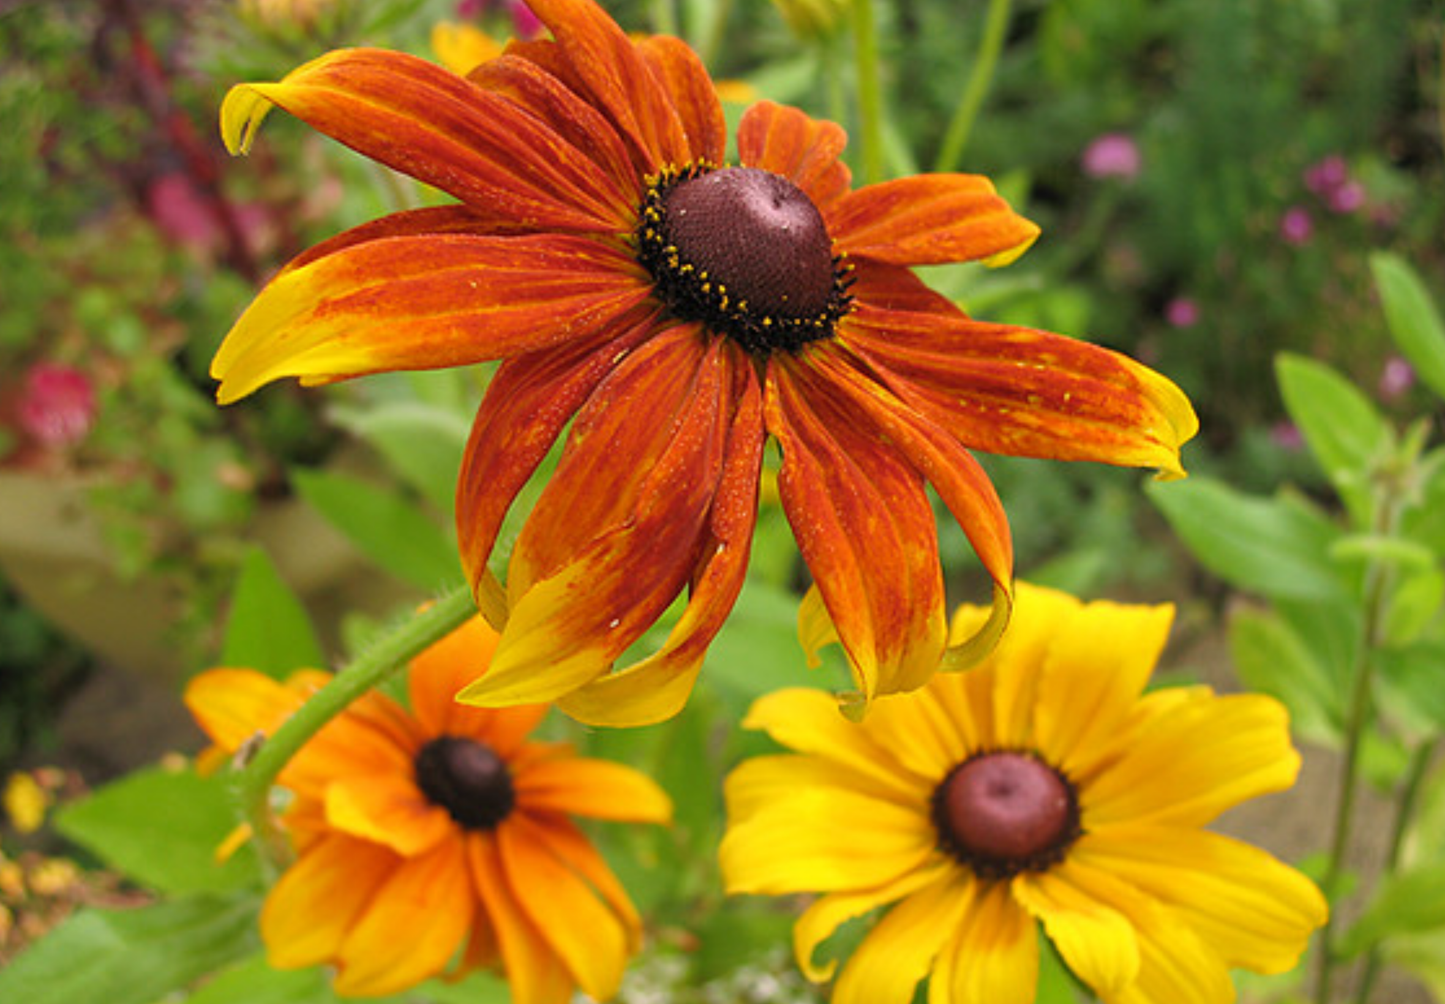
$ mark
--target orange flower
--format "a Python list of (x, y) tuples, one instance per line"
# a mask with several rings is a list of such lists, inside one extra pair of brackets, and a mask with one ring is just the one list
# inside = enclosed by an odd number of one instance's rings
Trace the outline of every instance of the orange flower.
[[(639, 946), (641, 930), (637, 913), (607, 865), (569, 817), (660, 823), (670, 819), (670, 801), (647, 777), (621, 765), (573, 756), (566, 745), (529, 742), (527, 736), (547, 710), (544, 705), (485, 711), (453, 702), (456, 690), (483, 670), (497, 640), (494, 630), (476, 618), (411, 662), (409, 683), (410, 712), (380, 693), (370, 692), (325, 726), (286, 766), (278, 780), (295, 795), (282, 819), (299, 855), (268, 895), (260, 920), (270, 962), (281, 969), (333, 963), (339, 995), (372, 996), (394, 993), (437, 975), (458, 976), (477, 967), (501, 966), (518, 1004), (565, 1004), (578, 987), (599, 1001), (616, 993), (626, 961)], [(250, 669), (215, 669), (197, 676), (186, 689), (186, 702), (200, 724), (221, 748), (233, 752), (258, 732), (272, 732), (328, 675), (310, 670), (283, 684)]]
[[(553, 39), (516, 44), (463, 79), (408, 55), (372, 50), (334, 51), (274, 83), (237, 86), (221, 109), (229, 148), (244, 151), (274, 104), (362, 153), (453, 195), (458, 204), (390, 215), (304, 252), (270, 283), (234, 327), (212, 363), (223, 404), (287, 375), (311, 386), (378, 371), (433, 368), (504, 358), (477, 415), (456, 494), (462, 561), (484, 610), (504, 630), (492, 670), (461, 698), (490, 706), (551, 700), (582, 721), (615, 725), (659, 721), (680, 708), (744, 581), (765, 440), (781, 446), (781, 501), (853, 669), (861, 700), (921, 686), (944, 658), (948, 627), (929, 483), (964, 529), (995, 585), (994, 618), (945, 660), (955, 666), (987, 650), (1007, 619), (1013, 559), (1006, 518), (992, 486), (969, 450), (1155, 467), (1179, 476), (1179, 446), (1197, 430), (1190, 403), (1170, 381), (1119, 355), (1060, 335), (973, 320), (914, 276), (910, 267), (975, 259), (1000, 264), (1020, 254), (1038, 234), (978, 175), (923, 175), (852, 189), (842, 128), (764, 100), (746, 110), (729, 167), (724, 119), (713, 85), (694, 53), (673, 37), (629, 39), (592, 0), (532, 0)], [(512, 551), (505, 592), (487, 568), (505, 512), (570, 420), (566, 451)], [(688, 605), (660, 651), (616, 672), (613, 664), (685, 589)]]

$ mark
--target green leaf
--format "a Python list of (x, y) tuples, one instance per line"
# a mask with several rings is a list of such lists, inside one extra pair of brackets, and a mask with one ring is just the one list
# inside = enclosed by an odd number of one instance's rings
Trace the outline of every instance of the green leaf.
[(1344, 957), (1355, 956), (1393, 935), (1419, 933), (1445, 928), (1445, 862), (1436, 862), (1391, 874), (1381, 881), (1365, 911), (1340, 941), (1339, 948)]
[(269, 556), (260, 547), (252, 547), (246, 555), (232, 599), (221, 657), (221, 665), (251, 668), (280, 679), (299, 668), (326, 666), (325, 657), (305, 608), (277, 571)]
[(330, 989), (330, 981), (325, 970), (320, 967), (291, 970), (278, 970), (271, 967), (263, 954), (257, 954), (209, 980), (201, 989), (186, 998), (186, 1004), (303, 1004), (331, 1004), (337, 999)]
[(762, 694), (788, 686), (847, 687), (847, 681), (826, 674), (826, 670), (809, 670), (798, 634), (798, 611), (800, 598), (790, 591), (750, 578), (742, 591), (731, 615), (709, 649), (704, 671), (709, 681), (740, 711)]
[(1377, 252), (1371, 255), (1370, 264), (1389, 328), (1396, 345), (1414, 368), (1421, 381), (1439, 395), (1445, 398), (1445, 327), (1426, 288), (1411, 265), (1401, 258), (1388, 252)]
[(140, 884), (162, 892), (174, 894), (230, 890), (260, 883), (254, 849), (245, 845), (223, 864), (216, 863), (214, 852), (238, 823), (228, 786), (222, 777), (201, 778), (190, 769), (173, 771), (155, 767), (134, 772), (59, 810), (54, 821), (59, 832)]
[(454, 412), (422, 403), (398, 401), (363, 409), (338, 407), (332, 413), (337, 422), (376, 449), (397, 474), (443, 512), (452, 511), (461, 458), (469, 432), (469, 422)]
[(1445, 930), (1415, 935), (1403, 935), (1392, 938), (1386, 947), (1384, 957), (1389, 964), (1408, 972), (1428, 988), (1435, 1001), (1445, 1001)]
[(1409, 574), (1394, 591), (1390, 598), (1384, 625), (1384, 635), (1387, 645), (1395, 647), (1407, 645), (1415, 641), (1428, 629), (1439, 622), (1438, 616), (1445, 599), (1445, 576), (1438, 568), (1428, 567)]
[(460, 574), (457, 552), (449, 537), (421, 511), (395, 493), (350, 476), (332, 472), (294, 470), (291, 477), (299, 493), (367, 555), (393, 575), (424, 590), (433, 591), (457, 581)]
[(1322, 362), (1282, 352), (1275, 360), (1276, 375), (1287, 412), (1304, 437), (1305, 442), (1359, 523), (1368, 526), (1370, 509), (1369, 474), (1374, 463), (1390, 449), (1393, 432), (1369, 399), (1347, 380)]
[(258, 949), (255, 899), (249, 896), (233, 898), (198, 896), (131, 909), (108, 910), (86, 909), (74, 915), (18, 956), (0, 974), (0, 1000), (28, 1004), (152, 1004)]
[(1252, 689), (1275, 697), (1289, 709), (1292, 729), (1302, 737), (1324, 745), (1337, 746), (1341, 736), (1339, 703), (1327, 669), (1321, 665), (1305, 642), (1286, 623), (1275, 616), (1242, 610), (1234, 613), (1229, 626), (1229, 639), (1234, 663), (1241, 679)]
[(1146, 491), (1202, 565), (1239, 589), (1268, 597), (1318, 600), (1338, 597), (1346, 591), (1340, 572), (1327, 560), (1328, 549), (1339, 531), (1283, 497), (1263, 499), (1245, 495), (1219, 482), (1201, 476), (1178, 482), (1152, 482)]
[(1436, 733), (1445, 733), (1445, 688), (1441, 682), (1442, 669), (1445, 665), (1445, 639), (1418, 643), (1399, 649), (1382, 651), (1379, 656), (1380, 669), (1381, 705), (1402, 728), (1415, 732), (1422, 740)]

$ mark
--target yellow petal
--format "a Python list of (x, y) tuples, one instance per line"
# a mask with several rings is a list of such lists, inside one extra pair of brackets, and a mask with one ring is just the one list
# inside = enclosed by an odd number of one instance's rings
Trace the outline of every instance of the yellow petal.
[(570, 757), (534, 761), (518, 769), (512, 778), (519, 806), (531, 812), (552, 812), (609, 820), (661, 823), (671, 822), (673, 804), (664, 791), (648, 777), (629, 767), (603, 760)]
[(333, 960), (350, 927), (402, 860), (387, 848), (341, 834), (331, 834), (316, 842), (282, 875), (267, 897), (260, 916), (260, 932), (267, 946), (269, 963), (278, 968), (287, 969), (309, 966)]
[(1138, 977), (1141, 946), (1129, 918), (1097, 894), (1100, 881), (1084, 881), (1098, 876), (1083, 874), (1070, 860), (1046, 873), (1022, 873), (1011, 881), (1013, 896), (1031, 915), (1042, 922), (1048, 936), (1072, 971), (1107, 1000)]
[(793, 935), (795, 955), (803, 974), (813, 982), (823, 982), (831, 978), (837, 967), (837, 960), (831, 960), (820, 966), (813, 960), (817, 949), (845, 921), (861, 916), (879, 907), (901, 899), (930, 884), (941, 881), (944, 875), (958, 867), (944, 859), (940, 859), (927, 866), (911, 871), (890, 882), (859, 892), (832, 893), (815, 900), (795, 923)]
[(977, 887), (974, 898), (957, 931), (940, 954), (929, 989), (928, 1004), (1032, 1004), (1036, 996), (1038, 969), (1038, 939), (1035, 920), (1012, 899), (1007, 882), (990, 882)]
[(971, 874), (962, 869), (950, 869), (944, 878), (920, 889), (889, 910), (865, 938), (844, 967), (833, 992), (832, 1004), (908, 1004), (913, 998), (917, 984), (927, 976), (941, 947), (956, 932), (974, 903), (979, 886)]
[(325, 814), (328, 823), (336, 829), (356, 837), (387, 846), (402, 856), (410, 857), (430, 850), (446, 839), (455, 836), (457, 827), (446, 810), (432, 803), (407, 775), (389, 773), (347, 777), (328, 783), (325, 793)]

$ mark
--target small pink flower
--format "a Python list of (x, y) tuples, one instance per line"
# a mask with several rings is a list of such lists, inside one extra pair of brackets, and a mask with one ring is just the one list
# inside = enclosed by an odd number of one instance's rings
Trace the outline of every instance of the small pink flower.
[(1330, 194), (1349, 181), (1348, 167), (1343, 157), (1336, 154), (1325, 157), (1304, 172), (1304, 180), (1307, 188), (1314, 194), (1323, 198), (1328, 198)]
[(1298, 427), (1290, 421), (1279, 421), (1272, 426), (1269, 433), (1270, 439), (1275, 445), (1286, 451), (1293, 452), (1301, 450), (1304, 446), (1304, 439)]
[(1385, 362), (1378, 384), (1378, 390), (1381, 397), (1386, 400), (1398, 398), (1409, 390), (1415, 382), (1416, 374), (1410, 363), (1399, 355), (1391, 355)]
[(1349, 180), (1330, 191), (1325, 198), (1328, 206), (1334, 213), (1345, 214), (1352, 213), (1360, 209), (1364, 205), (1366, 195), (1364, 187), (1357, 181)]
[(455, 15), (458, 19), (466, 21), (475, 19), (481, 16), (487, 6), (486, 0), (459, 0), (455, 9)]
[(1085, 173), (1093, 178), (1117, 178), (1131, 182), (1141, 171), (1142, 161), (1139, 149), (1132, 137), (1122, 133), (1107, 133), (1096, 138), (1086, 149), (1082, 157), (1082, 166)]
[(212, 250), (222, 241), (222, 234), (212, 209), (185, 173), (178, 171), (171, 171), (156, 177), (149, 185), (146, 193), (147, 209), (156, 226), (167, 238), (180, 245), (202, 251)]
[(23, 429), (39, 443), (48, 448), (59, 448), (75, 444), (84, 438), (93, 424), (97, 408), (95, 393), (89, 380), (80, 370), (60, 364), (42, 363), (34, 366), (28, 372), (18, 405), (18, 416)]
[(1188, 328), (1197, 324), (1200, 318), (1200, 311), (1197, 302), (1187, 297), (1175, 297), (1168, 302), (1165, 309), (1165, 318), (1170, 325), (1177, 328)]
[(1280, 236), (1285, 242), (1295, 246), (1303, 245), (1309, 241), (1313, 233), (1314, 225), (1312, 217), (1306, 208), (1296, 205), (1287, 209), (1281, 218), (1279, 226)]
[(515, 33), (518, 38), (531, 40), (543, 32), (543, 25), (527, 4), (521, 0), (514, 0), (510, 5), (510, 9)]

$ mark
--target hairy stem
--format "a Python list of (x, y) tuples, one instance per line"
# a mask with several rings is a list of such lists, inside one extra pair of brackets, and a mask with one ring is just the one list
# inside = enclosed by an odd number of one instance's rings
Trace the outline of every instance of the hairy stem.
[(856, 68), (858, 81), (859, 126), (862, 152), (861, 172), (864, 184), (871, 184), (884, 180), (884, 153), (882, 127), (882, 100), (876, 22), (871, 0), (853, 0), (852, 5)]
[(984, 30), (966, 86), (950, 122), (935, 163), (935, 172), (949, 172), (957, 169), (979, 111), (990, 88), (1006, 35), (1011, 15), (1012, 0), (990, 0)]

